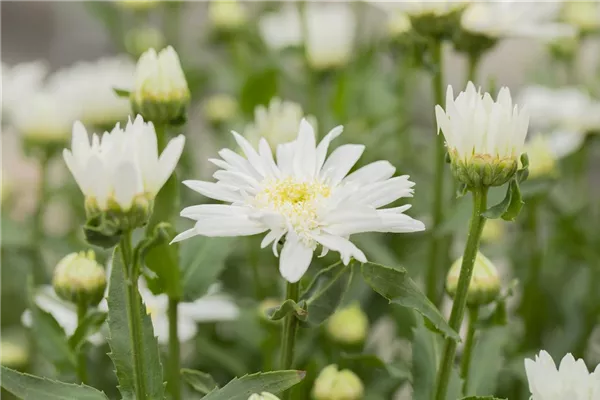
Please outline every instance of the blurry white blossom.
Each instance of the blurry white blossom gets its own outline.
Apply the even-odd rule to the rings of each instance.
[[[586,33],[598,31],[600,28],[600,2],[588,0],[589,1],[573,0],[562,0],[562,7],[561,20],[579,29],[580,32]]]
[[[305,115],[300,104],[289,101],[283,101],[278,98],[272,98],[268,105],[269,106],[259,105],[254,109],[254,121],[247,126],[244,131],[244,137],[253,145],[257,146],[261,138],[265,138],[271,146],[275,146],[292,141],[297,137],[299,123]],[[309,121],[314,124],[314,118],[308,117]]]
[[[258,25],[261,35],[267,46],[275,50],[279,50],[288,47],[292,47],[301,45],[303,41],[302,30],[302,23],[297,4],[293,3],[282,6],[277,12],[270,12],[260,18]]]
[[[387,30],[389,34],[393,37],[399,36],[408,32],[411,31],[412,25],[409,18],[407,14],[399,10],[391,10],[388,17],[387,24]]]
[[[2,85],[2,109],[5,118],[10,119],[12,113],[15,108],[25,108],[32,95],[39,91],[42,86],[45,77],[48,72],[48,67],[44,61],[34,61],[22,63],[12,66],[1,63]]]
[[[313,128],[306,120],[302,120],[296,140],[276,146],[277,163],[266,139],[260,139],[257,151],[242,135],[232,132],[245,157],[225,148],[218,153],[223,158],[210,160],[220,168],[214,175],[217,183],[192,180],[184,181],[185,185],[203,195],[229,204],[204,204],[185,208],[180,215],[196,221],[195,226],[177,236],[174,243],[197,235],[212,236],[248,236],[267,232],[260,247],[272,245],[274,254],[279,257],[277,247],[280,240],[284,240],[279,265],[280,274],[289,282],[297,282],[308,269],[318,245],[323,247],[322,255],[331,250],[339,252],[342,260],[347,265],[352,257],[361,262],[366,262],[366,256],[348,238],[353,234],[364,232],[412,232],[424,230],[424,224],[403,213],[411,206],[379,209],[401,198],[412,196],[414,183],[409,180],[407,175],[394,177],[395,169],[388,161],[377,161],[367,165],[348,175],[364,151],[364,146],[352,144],[342,145],[326,157],[330,142],[341,134],[343,128],[339,126],[330,131],[317,146]]]
[[[600,398],[600,366],[597,367],[593,373],[589,373],[585,363],[582,359],[575,360],[570,353],[564,356],[557,370],[557,368],[552,358],[546,351],[542,350],[535,358],[535,360],[525,359],[525,368],[531,394],[531,400],[594,400]]]
[[[483,35],[492,38],[517,37],[528,37],[541,38],[549,40],[564,37],[574,36],[576,32],[571,26],[557,21],[561,8],[560,2],[524,2],[517,0],[505,0],[501,1],[480,1],[471,3],[461,16],[461,25],[464,30],[471,33]]]
[[[211,0],[208,4],[208,14],[209,20],[214,27],[219,30],[233,30],[238,28],[245,24],[247,20],[247,11],[241,1],[233,0]]]
[[[124,211],[129,210],[137,200],[152,201],[160,189],[171,175],[183,150],[185,138],[181,135],[171,140],[159,157],[156,134],[152,123],[145,123],[140,115],[132,123],[131,119],[123,130],[118,123],[111,132],[106,132],[100,137],[94,133],[91,143],[85,128],[78,120],[74,125],[71,150],[65,149],[63,153],[66,164],[86,198],[86,205],[92,204],[101,210],[105,210],[114,204]]]
[[[238,103],[235,97],[228,94],[220,93],[218,94],[214,94],[207,98],[203,105],[203,114],[208,121],[215,123],[225,122],[234,118],[238,110]]]

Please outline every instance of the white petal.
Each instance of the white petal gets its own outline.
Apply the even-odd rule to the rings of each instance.
[[[307,270],[311,262],[313,255],[313,250],[300,242],[296,234],[290,231],[287,236],[280,256],[279,269],[282,277],[291,283],[298,282]]]
[[[330,142],[340,135],[343,131],[343,126],[340,125],[332,129],[321,141],[317,147],[316,151],[317,155],[316,169],[317,173],[320,173],[322,167],[325,161],[327,154],[328,149]]]
[[[304,178],[311,178],[315,176],[316,158],[316,141],[313,127],[310,124],[307,120],[303,118],[300,123],[299,133],[296,142],[296,151],[294,155],[293,165],[296,176]]]
[[[241,200],[241,195],[230,189],[221,185],[211,182],[202,181],[194,180],[187,180],[182,183],[187,186],[191,189],[207,197],[217,200],[229,202],[233,202]]]
[[[332,186],[338,185],[348,173],[358,160],[366,147],[363,145],[359,145],[347,144],[339,147],[332,153],[323,166],[321,173],[322,179],[327,179]]]
[[[180,135],[170,141],[160,156],[158,163],[158,175],[151,180],[154,183],[152,188],[149,188],[151,192],[156,193],[159,191],[172,174],[182,154],[185,142],[185,136]],[[151,177],[143,177],[147,179]]]
[[[366,257],[362,251],[356,247],[353,243],[346,239],[339,236],[332,235],[326,234],[321,234],[323,235],[314,236],[314,239],[323,245],[331,250],[339,252],[341,256],[341,258],[345,265],[348,265],[351,257],[362,263],[367,262]]]
[[[114,197],[116,201],[124,210],[128,210],[131,206],[134,198],[137,194],[141,194],[143,190],[141,181],[138,172],[132,162],[124,162],[116,168],[113,178]]]
[[[191,319],[197,322],[206,322],[227,321],[236,319],[239,315],[239,308],[233,301],[222,295],[210,295],[199,299],[191,303],[181,303],[179,308],[181,317],[185,319]]]
[[[223,204],[203,204],[201,205],[192,206],[184,208],[181,212],[180,216],[192,219],[197,219],[201,218],[222,216],[241,215],[248,215],[252,210],[247,207],[235,206]]]
[[[269,229],[261,223],[254,220],[245,215],[232,215],[228,216],[218,216],[214,217],[210,216],[204,217],[198,217],[197,222],[194,228],[197,234],[212,237],[223,237],[246,236],[257,234],[264,232]]]
[[[344,184],[352,182],[359,184],[365,184],[385,180],[391,178],[394,174],[396,169],[392,164],[387,161],[381,160],[369,164],[357,170],[346,177],[343,181]]]

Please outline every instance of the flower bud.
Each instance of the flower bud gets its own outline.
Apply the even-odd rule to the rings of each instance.
[[[3,338],[0,343],[0,365],[11,368],[16,369],[21,369],[27,366],[29,358],[29,352],[27,347],[25,343],[20,343],[15,340],[7,340]]]
[[[369,322],[367,317],[360,307],[359,303],[355,303],[345,308],[339,310],[333,314],[327,323],[327,334],[336,342],[349,345],[358,344],[364,341],[368,330]]]
[[[392,13],[388,19],[387,28],[388,34],[392,37],[398,37],[407,33],[411,31],[412,26],[409,17],[405,13],[398,11]]]
[[[238,110],[238,104],[235,98],[227,94],[216,94],[209,97],[205,102],[203,106],[203,112],[205,117],[209,122],[217,124],[228,121],[235,117]]]
[[[143,27],[141,28],[133,29],[128,32],[125,37],[125,47],[129,53],[136,57],[140,57],[145,52],[152,48],[157,49],[163,48],[165,44],[165,38],[161,31],[152,27]]]
[[[467,303],[471,306],[477,306],[489,304],[496,299],[500,292],[500,280],[497,270],[490,260],[478,251],[473,269],[473,272],[467,295]],[[447,275],[446,286],[447,291],[451,297],[455,297],[461,270],[462,257],[454,262]]]
[[[337,365],[333,364],[324,368],[319,375],[316,380],[313,387],[312,395],[315,400],[358,400],[363,398],[364,388],[361,380],[355,373],[347,369],[339,371]]]
[[[106,286],[106,277],[104,269],[101,265],[96,262],[94,252],[90,249],[88,252],[72,253],[64,257],[58,264],[55,269],[53,279],[53,287],[58,296],[67,301],[77,304],[84,304],[87,306],[96,306],[102,300]]]
[[[209,19],[212,25],[218,30],[227,31],[236,30],[245,24],[247,20],[247,14],[245,8],[239,1],[231,0],[214,0],[209,2]]]
[[[267,392],[263,392],[259,394],[257,393],[252,394],[248,399],[249,400],[280,400],[278,397],[270,393]]]
[[[451,162],[451,169],[453,174],[458,181],[470,187],[493,186],[500,186],[506,183],[516,172],[518,168],[518,160],[514,157],[506,157],[502,158],[486,154],[475,154],[467,159],[461,158],[455,150],[449,151]]]
[[[177,53],[169,46],[158,53],[153,48],[147,51],[140,57],[136,68],[135,79],[135,87],[130,96],[133,113],[142,115],[145,120],[160,124],[166,124],[178,121],[185,117],[185,111],[190,99],[190,92]]]

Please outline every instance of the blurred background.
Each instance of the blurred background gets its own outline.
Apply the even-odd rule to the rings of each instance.
[[[77,118],[98,134],[129,116],[129,102],[114,95],[111,88],[132,89],[136,59],[150,47],[159,49],[171,44],[179,54],[192,95],[187,124],[181,128],[188,141],[177,175],[183,179],[209,179],[215,168],[205,161],[223,147],[234,147],[229,130],[237,130],[255,144],[262,135],[274,146],[294,138],[300,117],[307,115],[316,125],[320,138],[339,123],[346,127],[339,143],[363,143],[368,147],[358,166],[385,158],[417,184],[410,214],[430,226],[435,130],[432,78],[438,68],[427,55],[427,46],[410,26],[416,12],[401,2],[197,2],[131,0],[98,2],[1,1],[2,111],[2,364],[45,375],[62,376],[33,351],[36,342],[27,336],[21,317],[28,304],[27,287],[48,285],[55,264],[68,253],[87,249],[80,228],[85,221],[82,197],[59,154],[69,142],[71,125]],[[594,366],[600,361],[600,332],[597,328],[600,299],[600,208],[600,6],[599,2],[510,2],[505,14],[477,15],[476,24],[457,26],[457,32],[473,32],[494,42],[480,54],[461,46],[454,35],[443,42],[443,85],[452,84],[456,95],[471,78],[476,85],[495,93],[500,86],[509,86],[514,101],[531,109],[529,156],[533,174],[523,189],[527,206],[515,224],[490,221],[484,235],[484,251],[497,265],[507,292],[508,319],[484,333],[473,368],[494,371],[478,378],[480,394],[496,393],[514,399],[527,399],[522,359],[543,347],[557,357],[569,351]],[[258,317],[257,308],[281,296],[275,258],[267,251],[257,253],[259,238],[203,242],[199,245],[214,250],[205,257],[217,267],[222,287],[242,310],[238,321],[203,324],[195,341],[184,346],[184,365],[211,372],[220,381],[272,365],[267,355],[276,344],[273,324]],[[365,350],[395,364],[397,371],[381,378],[363,373],[370,399],[411,398],[414,382],[403,371],[410,369],[415,315],[407,310],[389,306],[361,282],[353,282],[343,304],[360,304],[371,324]],[[356,242],[373,262],[405,266],[414,280],[423,281],[430,232],[416,235],[360,235]],[[356,366],[343,345],[324,345],[333,340],[325,328],[304,333],[299,359],[311,372],[301,392],[307,395],[317,370],[333,359],[343,365]],[[448,261],[456,259],[462,251],[470,208],[469,200],[448,201],[445,221],[436,232],[454,236]],[[93,346],[90,362],[98,372],[92,384],[115,396],[115,383],[105,345]],[[181,187],[183,206],[207,201]],[[493,191],[491,201],[501,201],[504,191]],[[100,251],[99,259],[105,262],[110,254]],[[178,221],[180,230],[190,227],[186,221]]]

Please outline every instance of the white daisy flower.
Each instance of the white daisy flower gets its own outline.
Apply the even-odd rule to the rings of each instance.
[[[582,359],[575,360],[570,353],[564,356],[557,370],[557,368],[552,358],[547,352],[542,350],[535,358],[535,360],[525,359],[525,367],[531,394],[531,400],[562,400],[566,399],[575,400],[594,400],[600,398],[600,366],[597,367],[593,373],[589,373],[585,363]]]
[[[277,146],[277,162],[274,158],[267,140],[261,139],[257,151],[239,134],[233,133],[245,156],[241,156],[228,148],[218,152],[222,159],[210,160],[220,168],[214,175],[218,182],[184,181],[187,186],[203,195],[229,204],[205,204],[185,208],[180,215],[198,221],[193,228],[177,236],[174,243],[197,235],[214,236],[244,236],[268,232],[261,243],[263,248],[272,243],[274,255],[278,256],[277,245],[281,239],[286,239],[280,257],[280,272],[288,282],[297,282],[308,268],[318,245],[323,245],[323,254],[330,250],[339,252],[344,263],[348,264],[351,258],[366,263],[366,256],[349,239],[351,234],[365,232],[412,232],[424,230],[424,224],[404,214],[410,205],[384,209],[379,209],[403,197],[412,197],[414,184],[406,175],[392,178],[395,168],[387,161],[374,162],[348,175],[364,150],[362,145],[348,144],[337,148],[327,159],[327,152],[330,142],[342,133],[342,126],[334,127],[317,146],[313,127],[305,120],[301,121],[297,140]]]
[[[123,130],[118,123],[111,132],[106,132],[100,137],[94,133],[91,144],[85,127],[78,121],[73,125],[72,150],[65,149],[63,153],[66,164],[86,198],[86,204],[91,204],[103,211],[115,203],[123,211],[129,210],[137,199],[142,198],[151,201],[173,172],[183,150],[185,138],[181,135],[171,140],[159,157],[155,130],[152,123],[145,123],[139,115],[134,121],[129,121]]]
[[[271,12],[261,17],[258,23],[258,27],[261,35],[267,46],[272,49],[278,50],[290,47],[300,46],[303,42],[301,17],[296,4],[285,4],[281,9],[276,12]]]
[[[556,22],[561,10],[560,2],[551,3],[531,2],[524,2],[513,0],[503,0],[505,1],[481,2],[472,2],[461,16],[461,27],[468,32],[482,35],[492,38],[517,37],[528,37],[552,40],[557,38],[574,36],[577,32],[571,26]]]
[[[43,81],[48,71],[48,67],[43,61],[32,61],[18,64],[12,67],[3,63],[1,64],[2,84],[2,110],[8,113],[9,120],[14,109],[27,106],[28,101],[35,92],[39,91],[42,86]]]

